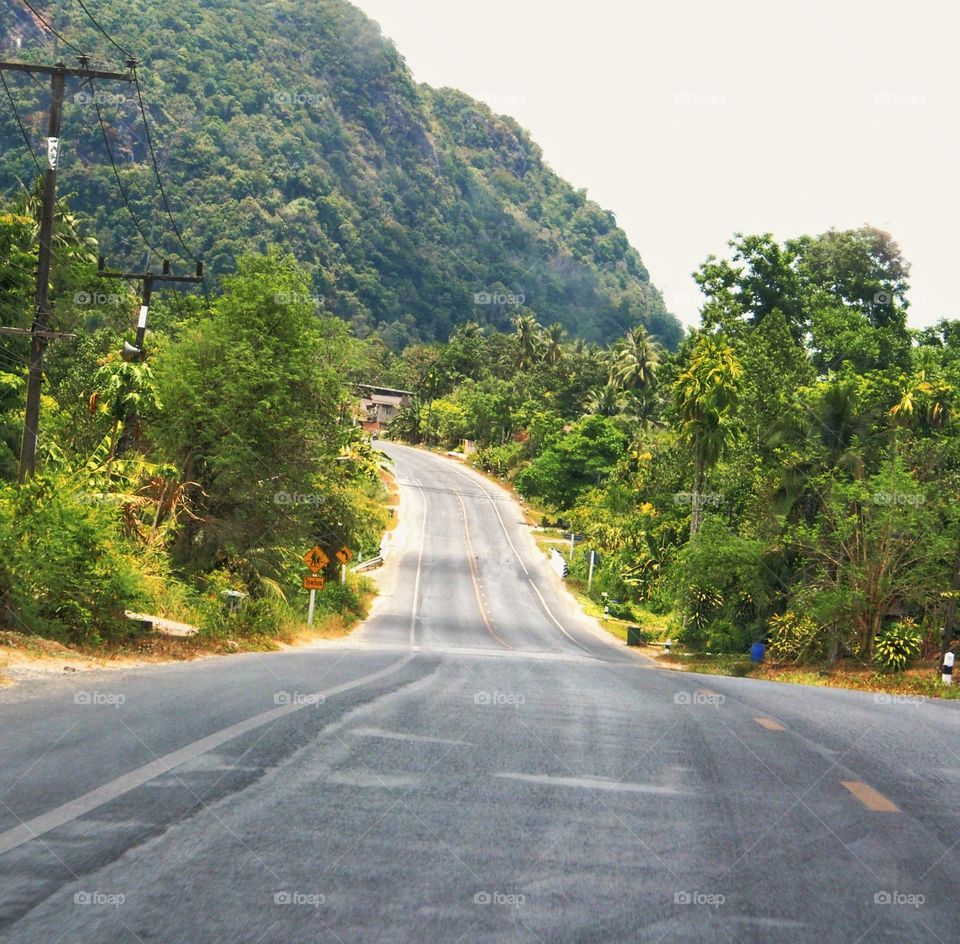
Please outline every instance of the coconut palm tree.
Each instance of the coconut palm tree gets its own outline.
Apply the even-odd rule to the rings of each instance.
[[[659,365],[659,354],[656,347],[642,326],[638,326],[628,332],[614,348],[614,359],[611,371],[611,379],[626,390],[646,391],[652,389],[656,381],[656,372]]]
[[[587,406],[587,413],[595,415],[610,417],[620,415],[626,407],[627,398],[615,383],[609,382],[594,392]]]
[[[512,321],[515,331],[515,339],[517,346],[517,364],[522,371],[534,366],[539,362],[541,326],[531,314],[516,316]]]
[[[703,335],[696,343],[688,367],[676,380],[674,391],[681,420],[681,436],[692,452],[694,463],[690,533],[692,538],[698,533],[702,520],[702,494],[706,472],[716,464],[735,434],[734,412],[740,391],[743,369],[733,349],[721,335]]]
[[[558,323],[554,323],[547,328],[543,334],[544,349],[543,358],[544,363],[553,366],[558,366],[564,359],[564,343],[566,335],[565,327]]]

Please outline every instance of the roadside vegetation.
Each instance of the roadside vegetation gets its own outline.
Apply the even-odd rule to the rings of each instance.
[[[960,322],[946,320],[921,332],[906,328],[909,266],[888,234],[865,228],[777,242],[769,235],[735,237],[728,258],[708,258],[694,276],[705,296],[701,325],[673,351],[661,348],[639,326],[608,349],[567,338],[563,329],[518,313],[511,333],[494,333],[476,324],[461,325],[446,344],[413,346],[384,362],[382,376],[417,393],[415,402],[395,421],[394,436],[450,450],[466,446],[476,467],[502,478],[543,511],[543,522],[583,535],[570,569],[572,583],[586,589],[591,548],[600,555],[588,597],[615,617],[647,626],[652,638],[672,638],[678,651],[742,657],[756,641],[768,644],[768,657],[781,666],[855,665],[872,676],[895,676],[918,664],[934,665],[957,585],[960,469],[956,408],[960,376]]]
[[[365,348],[342,320],[317,312],[306,276],[291,258],[274,251],[244,258],[215,298],[155,293],[143,361],[125,361],[120,354],[139,301],[118,283],[97,278],[97,244],[83,236],[83,222],[61,212],[52,291],[55,329],[75,336],[52,342],[47,351],[38,474],[20,486],[17,477],[29,339],[8,336],[0,341],[0,629],[22,636],[40,636],[89,651],[106,647],[113,651],[228,651],[289,641],[303,631],[306,612],[303,554],[316,542],[332,551],[347,544],[358,557],[375,555],[390,516],[379,457],[354,422],[358,401],[350,383],[367,373]],[[4,324],[30,327],[36,208],[27,197],[0,215],[0,270]],[[318,598],[317,634],[341,632],[363,615],[371,593],[369,581],[355,577],[341,585],[335,563]],[[200,627],[197,638],[159,643],[124,615],[130,611],[166,617]]]

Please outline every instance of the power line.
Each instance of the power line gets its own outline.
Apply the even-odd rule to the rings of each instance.
[[[150,241],[146,235],[139,219],[130,204],[126,190],[121,180],[119,173],[107,135],[100,107],[92,78],[90,86],[101,132],[102,137],[124,205],[129,213],[140,236],[149,250],[159,257],[163,256]]]
[[[2,83],[25,145],[33,160],[39,174],[43,174],[43,170],[40,165],[20,117],[15,101],[7,84],[2,70],[0,70],[0,80]]]
[[[46,28],[59,40],[65,45],[76,52],[79,55],[85,57],[85,53],[79,48],[68,41],[42,16],[28,0],[20,0]]]
[[[144,103],[136,67],[135,64],[131,66],[139,107],[144,124],[146,140],[159,190],[162,198],[165,210],[178,241],[189,259],[196,263],[201,262],[185,244],[180,230],[173,216],[162,181],[149,127],[149,123]],[[210,310],[210,299],[205,274],[200,278],[207,310]]]
[[[93,24],[96,29],[118,50],[127,58],[131,58],[131,53],[126,49],[115,41],[112,37],[91,14],[82,0],[78,0],[79,5],[83,11]]]
[[[165,210],[180,245],[190,260],[194,262],[200,261],[191,252],[184,241],[172,213],[162,182],[150,132],[148,119],[135,66],[132,71],[140,110],[144,123],[146,140],[159,190],[161,195]]]

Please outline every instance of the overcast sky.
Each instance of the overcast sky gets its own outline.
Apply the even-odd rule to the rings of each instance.
[[[960,18],[945,2],[857,2],[838,0],[788,4],[744,0],[650,3],[624,0],[355,0],[394,40],[419,82],[458,88],[515,117],[543,148],[547,161],[561,175],[616,215],[672,309],[685,323],[695,323],[700,298],[690,274],[709,253],[722,254],[734,231],[773,232],[779,239],[869,223],[892,232],[912,265],[911,324],[920,327],[943,317],[958,317],[958,171],[960,167]]]

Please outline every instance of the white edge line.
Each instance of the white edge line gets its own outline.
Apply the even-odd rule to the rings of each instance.
[[[18,826],[0,833],[0,856],[82,816],[171,770],[242,735],[287,715],[314,706],[322,700],[378,680],[400,669],[416,657],[416,653],[411,653],[379,671],[317,693],[298,702],[260,713],[160,757],[52,810],[23,822]]]

